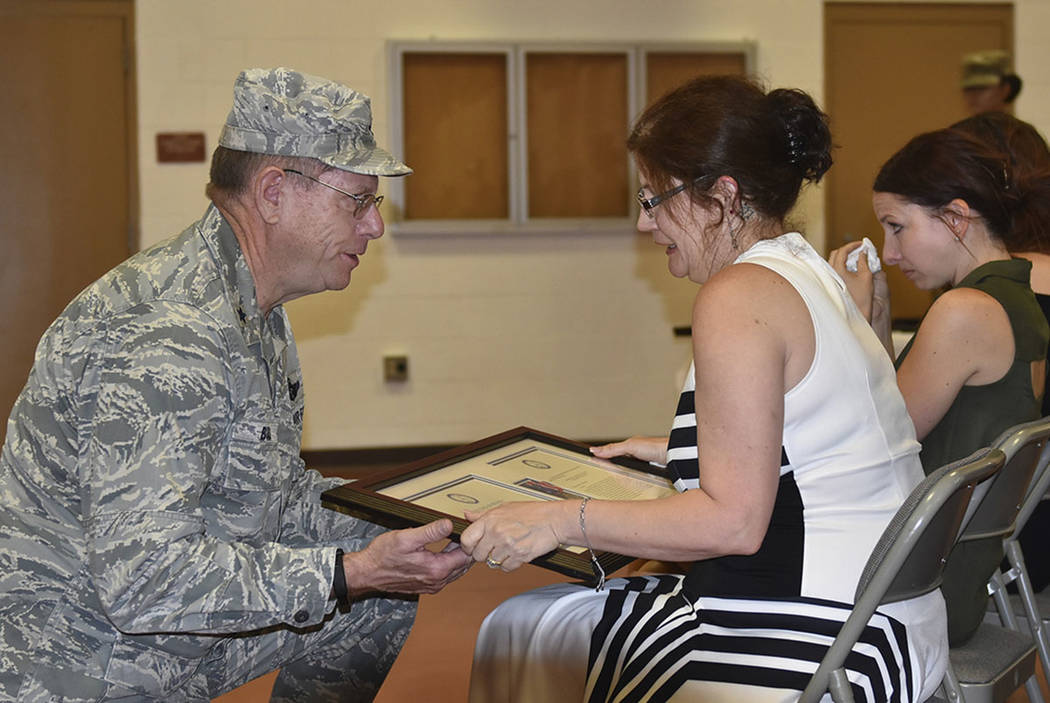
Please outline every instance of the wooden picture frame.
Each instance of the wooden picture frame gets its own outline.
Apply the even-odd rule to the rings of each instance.
[[[444,517],[453,520],[455,540],[469,524],[463,516],[463,510],[484,510],[507,501],[576,499],[584,497],[619,500],[657,498],[675,493],[665,469],[631,458],[599,459],[590,454],[588,445],[523,426],[331,489],[322,495],[323,506],[395,528],[418,526]],[[565,546],[534,559],[532,563],[591,583],[597,581],[589,552],[583,547]],[[595,552],[595,557],[605,573],[611,573],[633,561],[633,557],[607,552]]]

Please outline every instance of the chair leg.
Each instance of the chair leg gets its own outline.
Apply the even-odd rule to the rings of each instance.
[[[1014,580],[1017,586],[1031,634],[1035,643],[1041,665],[1044,672],[1050,671],[1050,649],[1041,616],[1035,604],[1035,599],[1020,547],[1016,540],[1008,539],[1004,544],[1006,555],[1011,566],[1011,571],[1016,575]],[[1005,589],[1000,581],[995,593],[997,607],[1004,625],[1015,631],[1021,632],[1012,608],[1005,594]],[[1043,703],[1043,698],[1037,677],[1033,675],[1025,683],[1026,692],[1031,703]]]
[[[988,590],[993,599],[1002,625],[1006,628],[1020,633],[1020,626],[1013,611],[1008,595],[1002,573],[997,570],[991,576],[988,586]]]
[[[848,679],[844,668],[838,668],[831,672],[829,676],[829,680],[828,689],[835,703],[854,703],[855,699],[853,695],[852,688]]]
[[[965,699],[960,684],[954,671],[948,662],[941,688],[949,703],[965,703]]]
[[[1042,618],[1036,605],[1035,598],[1030,579],[1027,573],[1022,552],[1018,543],[1012,539],[1006,541],[1005,546],[1008,559],[1013,569],[1018,572],[1017,583],[1018,590],[1029,626],[1038,650],[1044,674],[1050,675],[1050,644]]]
[[[1001,622],[1004,627],[1016,632],[1022,632],[1007,594],[1003,574],[996,570],[989,581],[988,589],[994,600]],[[1023,584],[1029,582],[1016,543],[1008,539],[1004,544],[1012,568],[1007,575],[1011,581],[1016,581],[1024,603],[1026,593]],[[1026,603],[1025,608],[1029,623],[1037,623],[1030,630],[1040,658],[1046,672],[1045,646],[1041,635],[1043,630],[1040,619],[1033,620]],[[1024,684],[1030,703],[1044,703],[1037,678],[1034,674]],[[1017,556],[1010,554],[1010,544],[1013,543]],[[1034,597],[1032,606],[1034,610]]]
[[[1044,703],[1044,701],[1037,676],[1033,675],[1025,682],[1025,689],[1030,703]]]

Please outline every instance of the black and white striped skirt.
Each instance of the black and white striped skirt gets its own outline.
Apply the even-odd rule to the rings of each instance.
[[[498,701],[585,701],[592,703],[643,701],[739,701],[783,702],[797,699],[850,611],[850,604],[814,599],[740,599],[704,596],[692,601],[683,593],[681,575],[650,575],[611,580],[601,594],[572,583],[547,587],[511,598],[490,614],[479,633],[471,682],[471,703]],[[874,617],[845,664],[857,701],[908,703],[925,698],[936,686],[941,671],[925,671],[909,644],[905,625],[881,612]]]

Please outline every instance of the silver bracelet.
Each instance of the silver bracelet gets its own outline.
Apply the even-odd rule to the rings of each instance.
[[[597,559],[590,545],[586,530],[585,517],[585,509],[590,497],[584,497],[581,503],[579,511],[579,522],[584,542],[589,554],[595,570],[598,581],[594,591],[599,592],[603,590],[606,576],[604,571]]]

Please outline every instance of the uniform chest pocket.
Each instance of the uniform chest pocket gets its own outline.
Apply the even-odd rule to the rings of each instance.
[[[281,489],[284,473],[278,439],[278,426],[275,420],[264,417],[240,420],[231,426],[225,470],[219,481],[224,488],[240,491],[274,491]]]
[[[283,508],[285,483],[289,474],[287,461],[283,459],[277,434],[277,424],[264,416],[239,420],[231,426],[224,458],[215,476],[212,489],[200,499],[209,531],[221,538],[259,545],[276,540],[279,533]]]

